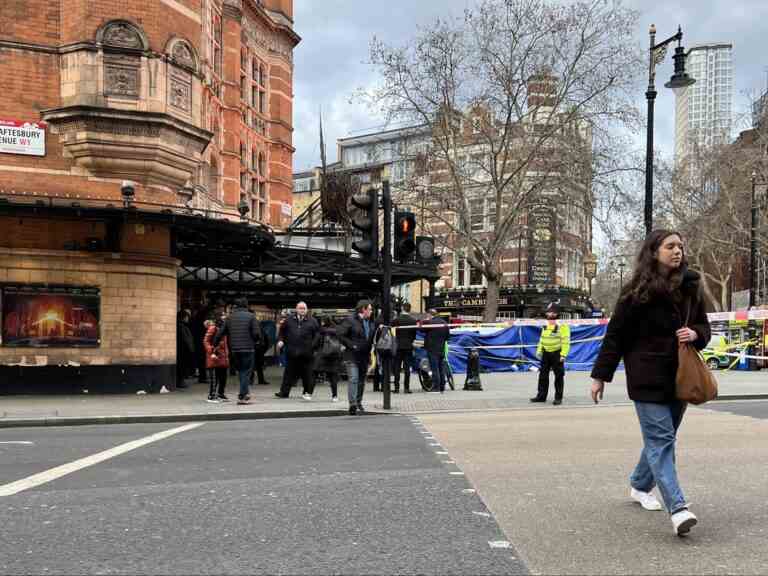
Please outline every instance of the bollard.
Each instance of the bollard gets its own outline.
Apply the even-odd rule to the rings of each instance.
[[[482,388],[480,376],[480,360],[479,351],[476,349],[471,349],[468,355],[466,379],[465,381],[464,390],[471,390],[482,391]]]

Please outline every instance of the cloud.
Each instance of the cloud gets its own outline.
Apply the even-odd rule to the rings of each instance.
[[[427,26],[438,18],[460,16],[464,9],[476,3],[470,0],[388,0],[381,2],[353,0],[295,0],[295,29],[303,38],[295,52],[294,144],[296,148],[293,168],[302,169],[319,163],[318,128],[318,109],[322,106],[329,162],[336,159],[335,139],[380,126],[383,120],[373,114],[361,103],[349,101],[356,89],[374,84],[377,80],[373,69],[367,64],[369,42],[375,34],[390,43],[401,43],[417,34],[417,26]],[[729,42],[733,44],[734,81],[733,110],[735,117],[744,113],[748,104],[745,93],[765,90],[768,61],[765,56],[763,30],[757,23],[768,21],[768,2],[761,0],[673,0],[649,3],[645,0],[627,0],[625,4],[639,11],[635,38],[627,40],[648,47],[648,26],[655,24],[658,30],[657,41],[674,34],[678,25],[682,25],[685,45],[708,42]],[[673,72],[671,50],[664,63],[657,69],[655,135],[656,149],[671,157],[674,143],[674,94],[663,86]],[[647,77],[644,71],[639,75],[637,105],[644,112]],[[644,133],[637,136],[638,147],[644,147]]]

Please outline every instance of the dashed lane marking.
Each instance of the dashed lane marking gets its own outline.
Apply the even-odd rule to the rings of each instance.
[[[0,441],[0,444],[9,445],[34,445],[34,442],[30,441]]]
[[[488,543],[491,548],[510,548],[511,546],[510,542],[508,541],[489,541]]]
[[[64,476],[149,444],[201,426],[206,422],[199,422],[185,425],[122,444],[98,453],[45,471],[11,483],[0,486],[0,497],[13,495],[28,489],[47,483]]]

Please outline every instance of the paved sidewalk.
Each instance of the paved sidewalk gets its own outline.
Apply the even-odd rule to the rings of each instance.
[[[312,401],[302,401],[299,388],[294,388],[289,399],[279,399],[274,396],[281,380],[281,369],[272,366],[266,373],[270,386],[252,386],[252,405],[238,406],[235,401],[218,404],[206,403],[207,385],[194,383],[189,388],[165,394],[127,395],[37,395],[0,397],[0,427],[179,421],[248,419],[311,416],[334,416],[347,414],[347,391],[345,383],[340,383],[338,403],[331,403],[329,388],[324,384],[318,384]],[[543,407],[529,404],[528,398],[535,395],[537,372],[482,374],[483,391],[462,391],[465,374],[455,375],[456,391],[447,390],[444,394],[423,392],[418,385],[418,378],[413,374],[412,395],[393,394],[390,411],[383,410],[383,393],[372,391],[371,381],[366,386],[365,404],[369,411],[377,413],[417,413]],[[761,372],[721,372],[717,373],[721,397],[728,399],[768,397],[768,375]],[[564,405],[590,405],[589,392],[590,381],[588,372],[567,372]],[[623,373],[618,373],[613,383],[607,385],[605,402],[615,404],[628,403]],[[237,378],[231,377],[228,386],[228,395],[235,400],[237,395]],[[547,404],[550,409],[563,409]]]

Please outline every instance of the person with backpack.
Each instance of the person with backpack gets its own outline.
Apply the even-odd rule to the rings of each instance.
[[[404,386],[403,390],[405,394],[410,394],[410,379],[413,362],[413,345],[417,330],[416,329],[417,321],[415,317],[410,314],[411,308],[410,303],[406,302],[402,304],[402,312],[393,320],[393,326],[396,327],[396,334],[397,348],[393,366],[394,376],[394,386],[393,393],[399,393],[400,389],[400,373],[403,372],[404,376]]]
[[[223,338],[228,337],[228,343],[233,352],[233,356],[239,376],[240,387],[238,397],[238,404],[250,404],[250,396],[249,389],[254,363],[254,350],[263,338],[259,323],[253,314],[248,308],[248,302],[246,298],[238,298],[235,303],[235,307],[226,321],[222,330],[218,330],[212,347],[217,348]]]
[[[348,391],[349,411],[350,415],[364,413],[363,398],[366,378],[373,342],[375,328],[371,319],[373,308],[369,300],[364,299],[357,302],[354,312],[342,322],[337,331],[339,339],[344,347],[343,359],[348,377]]]
[[[335,326],[330,318],[326,317],[323,321],[320,330],[320,338],[319,349],[315,356],[315,364],[314,368],[315,376],[323,378],[328,382],[331,390],[331,402],[338,402],[338,383],[341,370],[342,356],[342,347],[337,335]]]
[[[541,360],[539,374],[537,395],[530,399],[531,402],[546,402],[549,388],[549,371],[553,371],[555,375],[555,394],[553,405],[558,405],[562,404],[564,389],[565,361],[570,349],[570,329],[568,325],[558,323],[559,309],[557,302],[551,302],[544,313],[547,319],[547,325],[543,328],[537,348],[536,356]]]

